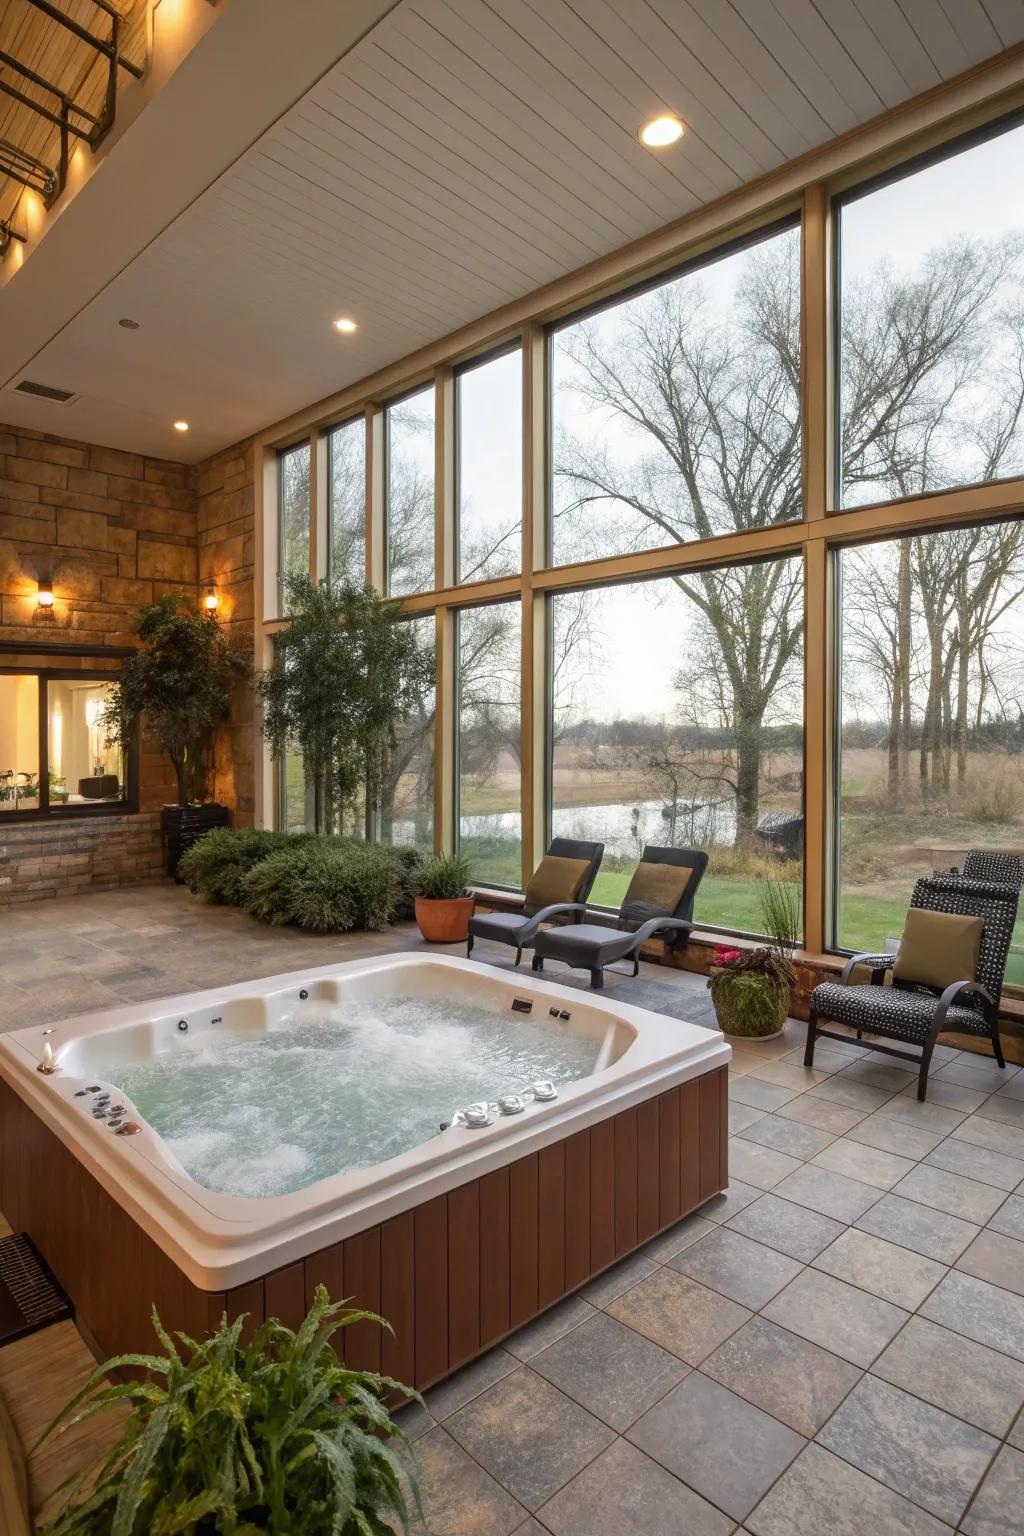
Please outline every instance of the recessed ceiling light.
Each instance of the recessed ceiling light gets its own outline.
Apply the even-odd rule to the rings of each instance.
[[[676,143],[685,133],[684,123],[676,115],[666,114],[657,117],[644,124],[639,131],[640,143],[649,148],[664,148]]]
[[[133,319],[125,316],[118,321],[119,326],[128,330],[134,331],[140,329],[140,323]]]
[[[339,332],[343,334],[353,334],[358,328],[357,323],[349,317],[343,317],[334,321],[334,328]]]
[[[173,424],[174,430],[183,433],[189,431],[189,423],[184,420],[176,420]]]

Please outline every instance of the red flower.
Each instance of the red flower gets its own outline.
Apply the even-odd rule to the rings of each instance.
[[[716,965],[723,965],[742,957],[742,951],[734,947],[724,946],[716,946],[713,953],[713,963]]]

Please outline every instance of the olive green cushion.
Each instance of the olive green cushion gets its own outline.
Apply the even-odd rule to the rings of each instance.
[[[548,905],[572,902],[576,900],[590,866],[589,860],[546,855],[534,873],[525,891],[524,908],[537,910]]]
[[[926,985],[940,991],[955,982],[975,979],[978,954],[985,921],[980,917],[911,908],[907,914],[899,949],[892,973],[895,980]]]
[[[634,908],[653,909],[652,914],[673,914],[683,897],[693,874],[692,867],[650,862],[641,862],[633,876],[622,903],[623,909]]]

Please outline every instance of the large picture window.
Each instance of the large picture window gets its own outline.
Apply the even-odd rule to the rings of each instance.
[[[382,842],[415,847],[425,854],[433,853],[435,762],[435,694],[432,686],[425,688],[414,712],[399,723],[384,782],[380,814],[380,834]],[[417,641],[419,670],[425,678],[435,672],[435,618],[431,615],[409,621]]]
[[[1024,150],[1024,126],[1016,126],[864,191],[856,191],[840,201],[838,223],[841,317],[841,504],[846,506],[885,501],[1024,473],[1024,198],[1019,171]]]
[[[519,601],[462,610],[458,615],[457,736],[458,745],[457,820],[459,849],[470,858],[474,880],[484,885],[521,887],[521,672],[521,613]]]
[[[111,689],[110,678],[80,670],[39,668],[32,670],[0,669],[0,817],[11,816],[87,813],[126,809],[135,799],[133,756],[107,744],[105,716]]]
[[[552,564],[561,565],[763,527],[801,515],[799,233],[795,227],[771,235],[559,329],[551,335],[550,374],[552,429]]]
[[[435,421],[434,388],[433,383],[388,407],[385,418],[387,583],[389,596],[401,596],[427,591],[435,585],[434,530]]]
[[[837,891],[836,940],[843,949],[880,951],[899,938],[914,880],[936,868],[959,867],[967,849],[988,847],[1018,853],[1024,846],[1024,522],[1014,521],[865,544],[838,554],[837,587],[840,613]],[[1018,922],[1006,980],[1024,983],[1024,930]]]
[[[363,584],[366,576],[366,474],[365,455],[366,429],[364,420],[359,418],[332,429],[328,439],[328,483],[329,487],[328,566],[332,580]]]
[[[610,908],[619,905],[645,844],[706,849],[711,857],[694,908],[699,926],[757,933],[761,925],[758,882],[766,876],[798,884],[802,874],[803,600],[801,562],[796,558],[711,570],[634,584],[557,594],[551,603],[551,813],[553,834],[604,841],[606,854],[591,899]]]
[[[278,458],[279,492],[279,612],[284,613],[286,606],[285,581],[287,577],[309,573],[311,504],[310,495],[310,443],[304,442],[280,454]]]
[[[456,377],[458,538],[458,581],[471,582],[515,574],[521,567],[522,494],[522,351],[518,348],[463,369]]]

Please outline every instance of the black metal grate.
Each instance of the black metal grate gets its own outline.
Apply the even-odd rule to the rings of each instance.
[[[27,1236],[23,1234],[0,1237],[0,1346],[55,1322],[70,1318],[73,1312],[70,1303]]]

